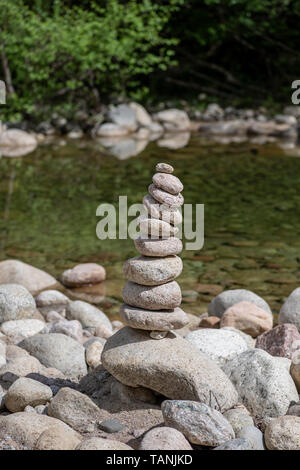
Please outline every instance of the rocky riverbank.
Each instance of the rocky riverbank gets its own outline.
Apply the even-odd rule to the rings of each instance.
[[[256,110],[248,109],[241,110],[229,107],[223,109],[217,104],[211,104],[203,111],[191,109],[186,110],[173,108],[154,109],[149,112],[141,105],[135,102],[127,104],[120,104],[103,107],[103,111],[95,115],[91,115],[83,112],[76,115],[73,120],[68,120],[64,117],[54,113],[48,121],[43,121],[36,125],[30,122],[22,122],[17,127],[12,123],[8,123],[0,128],[0,153],[4,156],[12,157],[25,155],[35,149],[38,144],[55,137],[62,136],[71,139],[78,139],[88,136],[96,140],[104,150],[120,158],[125,158],[141,153],[149,142],[156,141],[159,146],[175,150],[186,146],[189,141],[191,134],[196,133],[222,143],[232,143],[250,140],[254,143],[262,144],[276,140],[284,141],[289,146],[297,142],[300,128],[300,106],[287,106],[281,114],[271,115],[263,107]]]

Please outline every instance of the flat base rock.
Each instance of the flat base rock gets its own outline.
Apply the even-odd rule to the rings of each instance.
[[[225,411],[237,404],[237,393],[233,385],[219,367],[192,345],[170,332],[166,338],[159,341],[150,338],[148,333],[140,330],[135,330],[129,327],[124,327],[107,340],[102,355],[102,363],[105,369],[109,372],[118,380],[124,384],[133,387],[144,387],[149,388],[169,398],[199,401],[221,411]]]
[[[158,310],[160,311],[147,310],[136,308],[126,304],[123,304],[120,309],[120,315],[122,320],[125,324],[134,328],[146,330],[168,331],[175,329],[180,329],[189,323],[189,318],[183,310],[178,307],[173,310]]]

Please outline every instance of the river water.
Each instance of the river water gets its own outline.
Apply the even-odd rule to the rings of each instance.
[[[119,195],[128,195],[128,205],[141,201],[151,181],[156,163],[160,161],[171,163],[175,168],[175,174],[183,181],[185,203],[205,204],[205,242],[202,251],[183,251],[184,271],[178,280],[184,292],[184,308],[187,312],[199,314],[206,311],[207,303],[213,298],[214,287],[207,288],[208,292],[196,294],[199,284],[211,284],[227,288],[247,288],[264,297],[270,304],[276,315],[285,297],[299,284],[300,264],[300,161],[298,149],[285,149],[274,143],[259,145],[248,142],[225,145],[194,136],[186,147],[176,150],[159,147],[152,142],[137,156],[121,160],[103,150],[96,142],[91,140],[69,141],[55,141],[51,144],[43,145],[24,158],[0,158],[0,259],[18,259],[45,270],[57,277],[66,269],[82,262],[96,262],[105,266],[108,278],[95,301],[111,316],[117,315],[123,283],[122,264],[126,259],[137,255],[132,240],[99,240],[96,236],[96,209],[103,201],[117,206]]]

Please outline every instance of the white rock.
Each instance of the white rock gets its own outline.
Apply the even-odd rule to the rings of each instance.
[[[32,336],[42,331],[45,326],[45,322],[37,319],[21,319],[19,320],[13,320],[4,322],[1,326],[1,331],[7,336],[11,337],[15,337],[19,336],[25,338]]]

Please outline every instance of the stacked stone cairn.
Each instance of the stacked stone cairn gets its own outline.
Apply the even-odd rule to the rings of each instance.
[[[174,236],[179,230],[174,226],[182,223],[181,207],[184,201],[182,194],[183,186],[180,180],[172,174],[174,170],[172,166],[164,163],[156,164],[156,172],[152,179],[153,183],[148,187],[149,193],[143,198],[143,204],[148,214],[139,217],[140,236],[135,240],[135,247],[142,255],[126,260],[123,269],[127,282],[123,290],[123,298],[125,302],[120,308],[120,315],[124,323],[132,328],[144,330],[148,330],[152,339],[162,339],[167,335],[168,331],[183,328],[189,321],[187,315],[179,307],[181,303],[181,290],[175,279],[181,274],[183,265],[181,258],[177,256],[182,250],[182,241]]]

